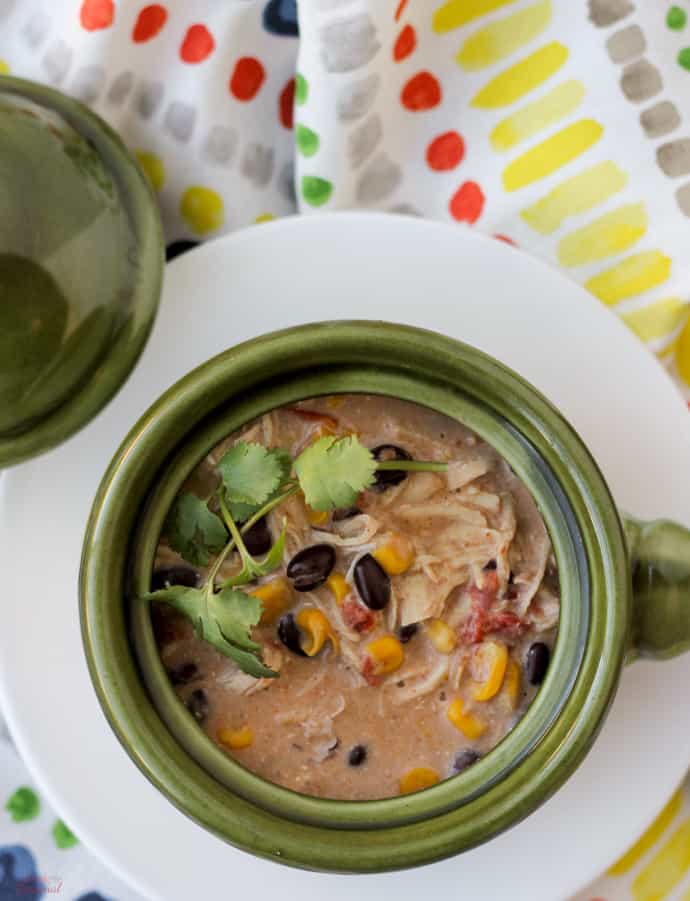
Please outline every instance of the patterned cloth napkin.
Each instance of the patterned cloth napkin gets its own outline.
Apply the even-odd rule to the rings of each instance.
[[[298,0],[244,0],[174,0],[147,5],[138,0],[0,0],[0,71],[55,85],[92,106],[123,135],[159,194],[171,257],[202,240],[281,215],[350,208],[365,208],[432,217],[483,231],[559,266],[619,315],[669,370],[690,399],[689,255],[690,219],[690,0],[507,0]],[[68,827],[48,812],[8,741],[0,739],[0,794],[7,802],[0,820],[0,901],[62,892],[71,899],[135,898],[80,847]],[[687,787],[674,797],[650,832],[581,899],[690,899],[690,805]]]

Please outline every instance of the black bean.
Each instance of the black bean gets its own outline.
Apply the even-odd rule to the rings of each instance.
[[[292,613],[288,613],[279,619],[277,627],[277,634],[282,643],[292,652],[300,656],[307,656],[306,652],[302,649],[300,632]]]
[[[514,584],[515,577],[513,571],[511,570],[509,574],[508,580],[508,584]]]
[[[405,643],[409,642],[412,637],[417,633],[419,627],[417,623],[412,623],[407,625],[400,627],[398,634],[399,639],[401,643]]]
[[[379,470],[374,473],[375,482],[372,487],[375,491],[381,492],[392,486],[399,484],[407,478],[408,473],[403,470]],[[379,462],[394,460],[412,460],[412,456],[402,448],[391,444],[384,444],[374,448],[371,452],[375,459]]]
[[[527,654],[526,664],[525,668],[528,682],[533,685],[537,685],[542,683],[546,674],[550,660],[550,652],[548,646],[542,642],[535,642],[530,647]]]
[[[453,772],[458,773],[462,772],[475,763],[480,759],[481,755],[469,748],[458,753],[455,758],[453,765]]]
[[[332,521],[337,522],[342,521],[361,514],[361,510],[354,506],[350,507],[335,510],[332,515]]]
[[[151,591],[155,591],[160,590],[170,585],[181,585],[187,587],[197,587],[199,579],[198,573],[190,567],[181,566],[162,567],[154,571],[151,578]]]
[[[201,677],[197,665],[191,661],[182,664],[168,671],[168,675],[173,685],[180,685],[187,684]]]
[[[317,544],[305,548],[298,552],[291,560],[287,568],[287,575],[291,580],[295,589],[301,592],[310,591],[318,587],[326,581],[335,564],[335,549],[329,544]]]
[[[494,558],[485,564],[483,568],[484,571],[495,571],[497,568],[497,562]]]
[[[202,724],[208,713],[209,705],[206,693],[201,689],[197,689],[191,693],[186,702],[186,706],[189,712],[199,724]]]
[[[357,562],[354,568],[354,580],[359,594],[364,604],[372,610],[383,610],[390,601],[391,587],[389,576],[375,558],[370,554],[365,554]]]
[[[350,766],[357,767],[364,763],[367,757],[367,749],[363,744],[358,744],[351,748],[348,754],[348,763]]]
[[[270,549],[273,542],[271,533],[266,518],[262,517],[245,533],[243,533],[243,539],[247,549],[252,556],[260,556],[266,554]]]

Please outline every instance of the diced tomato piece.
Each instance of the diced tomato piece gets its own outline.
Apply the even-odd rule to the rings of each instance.
[[[371,657],[367,656],[364,660],[361,672],[368,684],[372,686],[378,686],[382,680],[382,676],[377,674],[375,670],[375,664]]]
[[[374,625],[376,621],[375,614],[361,603],[352,593],[345,598],[341,609],[341,613],[345,624],[348,628],[360,633],[370,630]]]
[[[338,420],[330,415],[317,411],[294,407],[289,407],[290,412],[307,421],[318,422],[332,430],[336,430],[338,426]]]
[[[494,632],[503,632],[512,637],[518,636],[527,626],[515,613],[508,611],[495,611],[491,609],[496,600],[499,584],[497,573],[492,570],[484,574],[484,587],[481,589],[474,585],[470,587],[469,592],[472,602],[472,607],[470,613],[460,627],[459,632],[460,638],[466,643],[477,643],[482,641],[487,634]]]

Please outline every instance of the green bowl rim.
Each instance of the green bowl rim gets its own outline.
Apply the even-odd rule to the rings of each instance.
[[[522,818],[559,787],[584,756],[597,733],[617,685],[629,626],[629,580],[622,528],[615,507],[598,468],[574,431],[538,392],[506,367],[475,349],[431,332],[388,323],[340,322],[301,326],[249,341],[206,362],[167,391],[138,422],[116,455],[96,497],[85,540],[80,583],[80,605],[84,642],[91,675],[106,716],[133,760],[176,806],[220,836],[256,854],[297,866],[350,872],[379,871],[430,862],[481,842]],[[121,676],[122,654],[131,654],[126,634],[104,634],[102,607],[108,603],[107,574],[125,570],[128,540],[111,544],[125,490],[140,480],[156,484],[160,470],[146,476],[148,452],[167,443],[160,465],[181,442],[174,422],[182,410],[199,410],[198,420],[219,406],[211,397],[213,385],[233,384],[236,392],[246,388],[241,379],[254,375],[261,383],[285,370],[286,359],[297,360],[305,344],[325,348],[324,362],[338,354],[356,368],[367,365],[362,355],[378,351],[379,362],[385,355],[388,368],[413,374],[425,365],[437,381],[458,384],[485,403],[489,384],[493,408],[538,448],[556,473],[579,521],[590,568],[593,609],[587,648],[577,680],[560,714],[538,746],[505,778],[454,810],[435,802],[444,792],[444,785],[401,799],[356,803],[379,813],[388,805],[408,810],[406,825],[372,824],[372,829],[330,829],[288,819],[264,809],[230,793],[189,758],[155,715],[153,725],[141,682],[131,690],[142,693],[134,702],[117,694],[116,682]],[[312,805],[346,805],[354,803],[311,800]],[[228,809],[216,803],[222,797]]]
[[[107,155],[110,173],[117,184],[139,251],[139,274],[130,298],[130,317],[114,336],[105,359],[88,377],[75,393],[33,427],[8,437],[0,438],[0,469],[12,466],[58,445],[82,428],[109,402],[126,380],[143,351],[154,323],[160,300],[165,259],[165,244],[157,199],[150,183],[136,159],[127,149],[118,134],[102,119],[83,104],[52,88],[10,75],[0,75],[0,94],[12,94],[55,111],[81,135],[95,142],[99,153]]]

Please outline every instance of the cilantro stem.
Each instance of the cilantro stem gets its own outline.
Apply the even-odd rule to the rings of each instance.
[[[376,468],[380,471],[420,471],[443,472],[447,471],[448,466],[447,462],[435,461],[421,461],[413,460],[409,461],[396,459],[387,461],[378,462]]]

